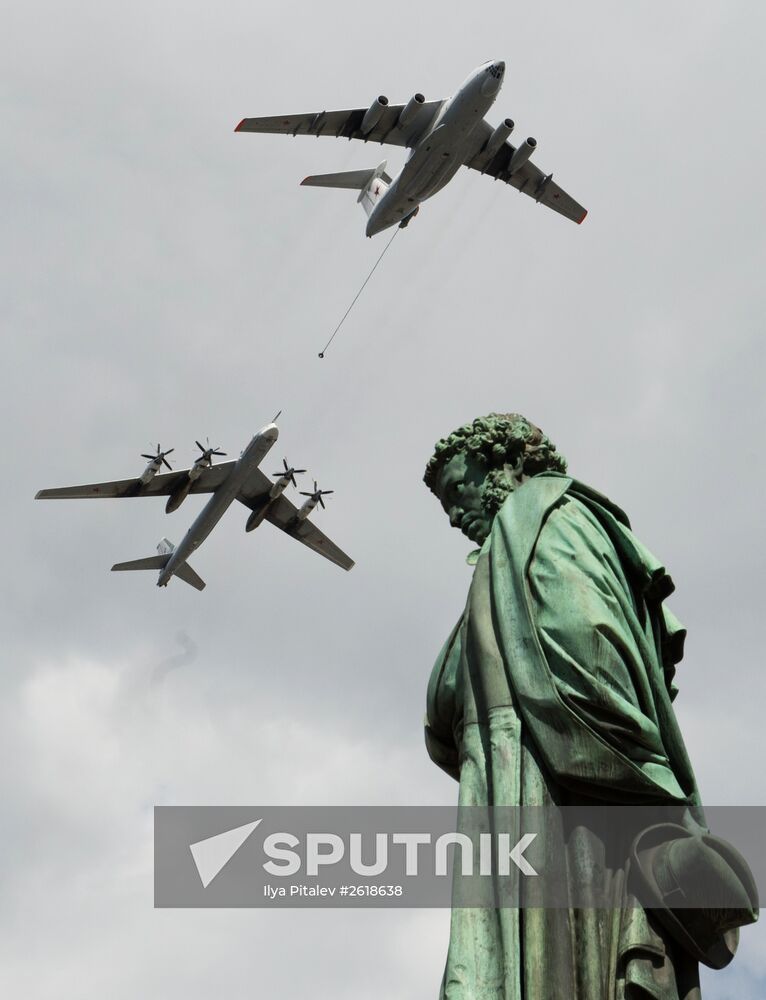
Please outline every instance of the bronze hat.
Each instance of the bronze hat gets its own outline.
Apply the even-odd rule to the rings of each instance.
[[[733,959],[738,943],[738,928],[758,920],[758,891],[752,874],[744,858],[727,842],[704,832],[694,833],[677,824],[663,823],[644,830],[634,841],[631,851],[631,867],[639,883],[637,887],[639,898],[688,954],[709,967],[720,970]]]

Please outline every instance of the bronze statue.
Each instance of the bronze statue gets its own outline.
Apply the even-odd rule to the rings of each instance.
[[[468,559],[476,564],[465,611],[440,653],[429,684],[426,741],[431,758],[459,782],[459,801],[462,806],[671,805],[682,815],[702,817],[696,782],[672,706],[675,668],[682,657],[684,630],[663,604],[674,588],[663,566],[632,534],[627,516],[605,497],[566,474],[566,462],[543,432],[519,414],[491,414],[462,427],[438,443],[424,476],[454,526],[480,547]],[[742,859],[724,865],[724,878],[739,889],[743,907],[691,921],[658,902],[656,910],[627,905],[626,865],[607,871],[609,908],[453,908],[443,1000],[698,1000],[698,961],[720,968],[733,957],[739,926],[757,918],[757,894]],[[653,855],[644,840],[636,847],[635,868],[650,872],[668,865],[667,844],[653,844]],[[698,849],[724,853],[689,834],[690,841],[669,841],[693,856]]]

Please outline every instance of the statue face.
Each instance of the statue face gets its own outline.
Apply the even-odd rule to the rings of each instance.
[[[489,469],[469,453],[461,452],[454,456],[440,469],[437,479],[435,492],[450,520],[452,526],[458,528],[477,545],[481,545],[488,536],[491,526],[491,517],[484,509],[482,502],[482,493],[485,480]]]

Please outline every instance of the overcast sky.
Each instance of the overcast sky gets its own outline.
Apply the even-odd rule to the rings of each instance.
[[[207,998],[270,995],[413,1000],[437,995],[448,939],[447,911],[156,911],[152,910],[152,809],[155,804],[450,804],[458,787],[429,762],[421,739],[425,689],[434,657],[461,609],[470,577],[466,540],[451,528],[420,480],[434,441],[468,419],[494,409],[522,411],[546,430],[569,459],[571,472],[627,508],[638,536],[666,562],[678,587],[671,607],[690,629],[676,707],[707,804],[766,804],[763,650],[763,423],[764,52],[766,13],[758,3],[584,0],[577,4],[321,3],[102,2],[6,4],[0,46],[3,373],[2,416],[5,475],[3,635],[0,713],[3,887],[0,897],[0,990],[11,997]],[[233,134],[242,116],[367,106],[375,95],[445,97],[489,57],[507,61],[506,79],[490,120],[513,116],[519,134],[538,138],[537,162],[590,211],[581,228],[479,175],[462,172],[398,238],[323,362],[316,356],[384,245],[364,238],[365,218],[350,192],[298,188],[307,173],[402,164],[403,151],[335,141]],[[336,493],[315,519],[359,564],[349,575],[267,526],[245,536],[246,511],[232,508],[192,563],[209,586],[202,595],[178,581],[158,592],[152,574],[109,575],[111,563],[152,554],[161,535],[179,542],[202,500],[193,497],[169,518],[158,501],[33,503],[38,488],[139,474],[140,453],[159,441],[186,465],[205,435],[233,456],[281,407],[280,440],[263,467],[276,470],[283,455]],[[766,983],[766,930],[746,929],[735,965],[706,979],[706,1000],[761,997]]]

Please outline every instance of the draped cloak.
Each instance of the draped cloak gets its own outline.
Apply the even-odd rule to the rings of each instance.
[[[626,514],[591,488],[561,474],[548,473],[530,478],[507,497],[479,554],[464,613],[438,657],[429,685],[426,742],[431,758],[459,782],[460,806],[532,806],[606,804],[698,806],[696,783],[672,706],[674,666],[682,658],[684,631],[662,604],[674,587],[664,568],[632,534]],[[614,909],[473,908],[453,906],[447,963],[441,991],[444,1000],[700,1000],[698,967],[639,906],[625,907],[627,891],[624,866],[615,865],[605,875]],[[575,882],[584,861],[580,852],[568,875]]]

